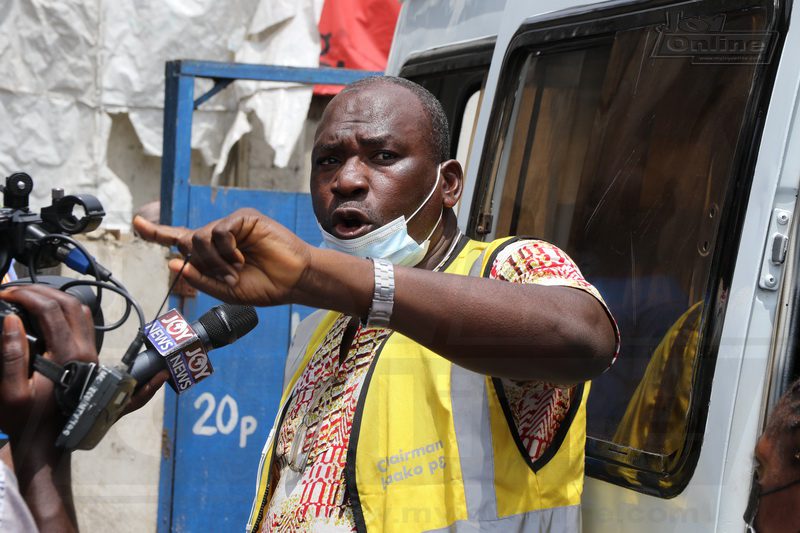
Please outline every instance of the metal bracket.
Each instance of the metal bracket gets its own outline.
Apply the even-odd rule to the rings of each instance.
[[[212,88],[208,91],[196,99],[193,104],[193,108],[196,110],[201,105],[205,102],[224,89],[234,81],[233,79],[227,79],[213,78],[214,84]]]
[[[493,217],[491,213],[480,213],[477,218],[476,231],[477,234],[484,235],[488,234],[492,231]]]
[[[761,274],[759,278],[759,287],[765,290],[777,291],[787,252],[789,239],[788,235],[791,221],[791,212],[781,209],[774,209],[770,222],[768,237],[762,260]]]

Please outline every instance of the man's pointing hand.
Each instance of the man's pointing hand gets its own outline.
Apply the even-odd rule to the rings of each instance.
[[[310,262],[311,247],[284,227],[253,209],[241,209],[228,216],[195,230],[152,223],[141,217],[134,218],[133,224],[136,231],[143,239],[167,246],[175,246],[190,261],[182,274],[188,282],[198,289],[226,302],[257,305],[277,305],[294,301],[292,297]],[[179,259],[172,259],[168,265],[174,273],[180,270],[184,262]]]

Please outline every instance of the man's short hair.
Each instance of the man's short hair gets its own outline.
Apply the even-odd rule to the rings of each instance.
[[[387,83],[399,86],[407,89],[415,95],[422,106],[429,120],[430,128],[429,133],[433,156],[437,163],[450,159],[450,138],[448,121],[442,105],[432,93],[417,83],[404,78],[392,76],[370,76],[353,82],[345,87],[341,92],[349,92],[381,83]]]

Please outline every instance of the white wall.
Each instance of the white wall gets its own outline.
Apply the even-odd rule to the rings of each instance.
[[[156,527],[164,393],[162,389],[146,406],[124,418],[114,425],[96,448],[90,451],[76,451],[73,456],[73,486],[80,527],[82,532],[133,532],[154,531]],[[123,234],[119,239],[111,233],[99,231],[90,238],[82,237],[82,241],[101,264],[110,269],[142,306],[146,319],[152,319],[166,291],[168,276],[164,248],[144,242],[130,234]],[[122,328],[106,335],[100,357],[101,362],[106,365],[117,365],[135,333],[137,322],[132,318]],[[123,312],[122,299],[107,291],[103,296],[103,306],[106,323],[116,320]]]

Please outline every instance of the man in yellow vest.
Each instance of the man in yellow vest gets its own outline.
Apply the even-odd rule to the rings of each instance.
[[[287,382],[276,421],[264,450],[248,531],[579,531],[584,458],[586,382],[610,366],[619,343],[615,325],[600,297],[564,252],[544,241],[508,238],[489,243],[471,240],[460,234],[453,209],[461,196],[463,176],[460,164],[449,157],[448,123],[439,102],[424,88],[400,78],[378,77],[352,83],[330,102],[317,129],[312,155],[311,196],[324,241],[320,248],[309,246],[285,228],[256,211],[247,208],[197,230],[156,225],[137,218],[134,226],[143,237],[192,254],[184,275],[195,287],[226,301],[262,305],[298,303],[327,310],[314,313],[299,326],[288,359]],[[183,262],[176,260],[169,267],[179,269]]]

